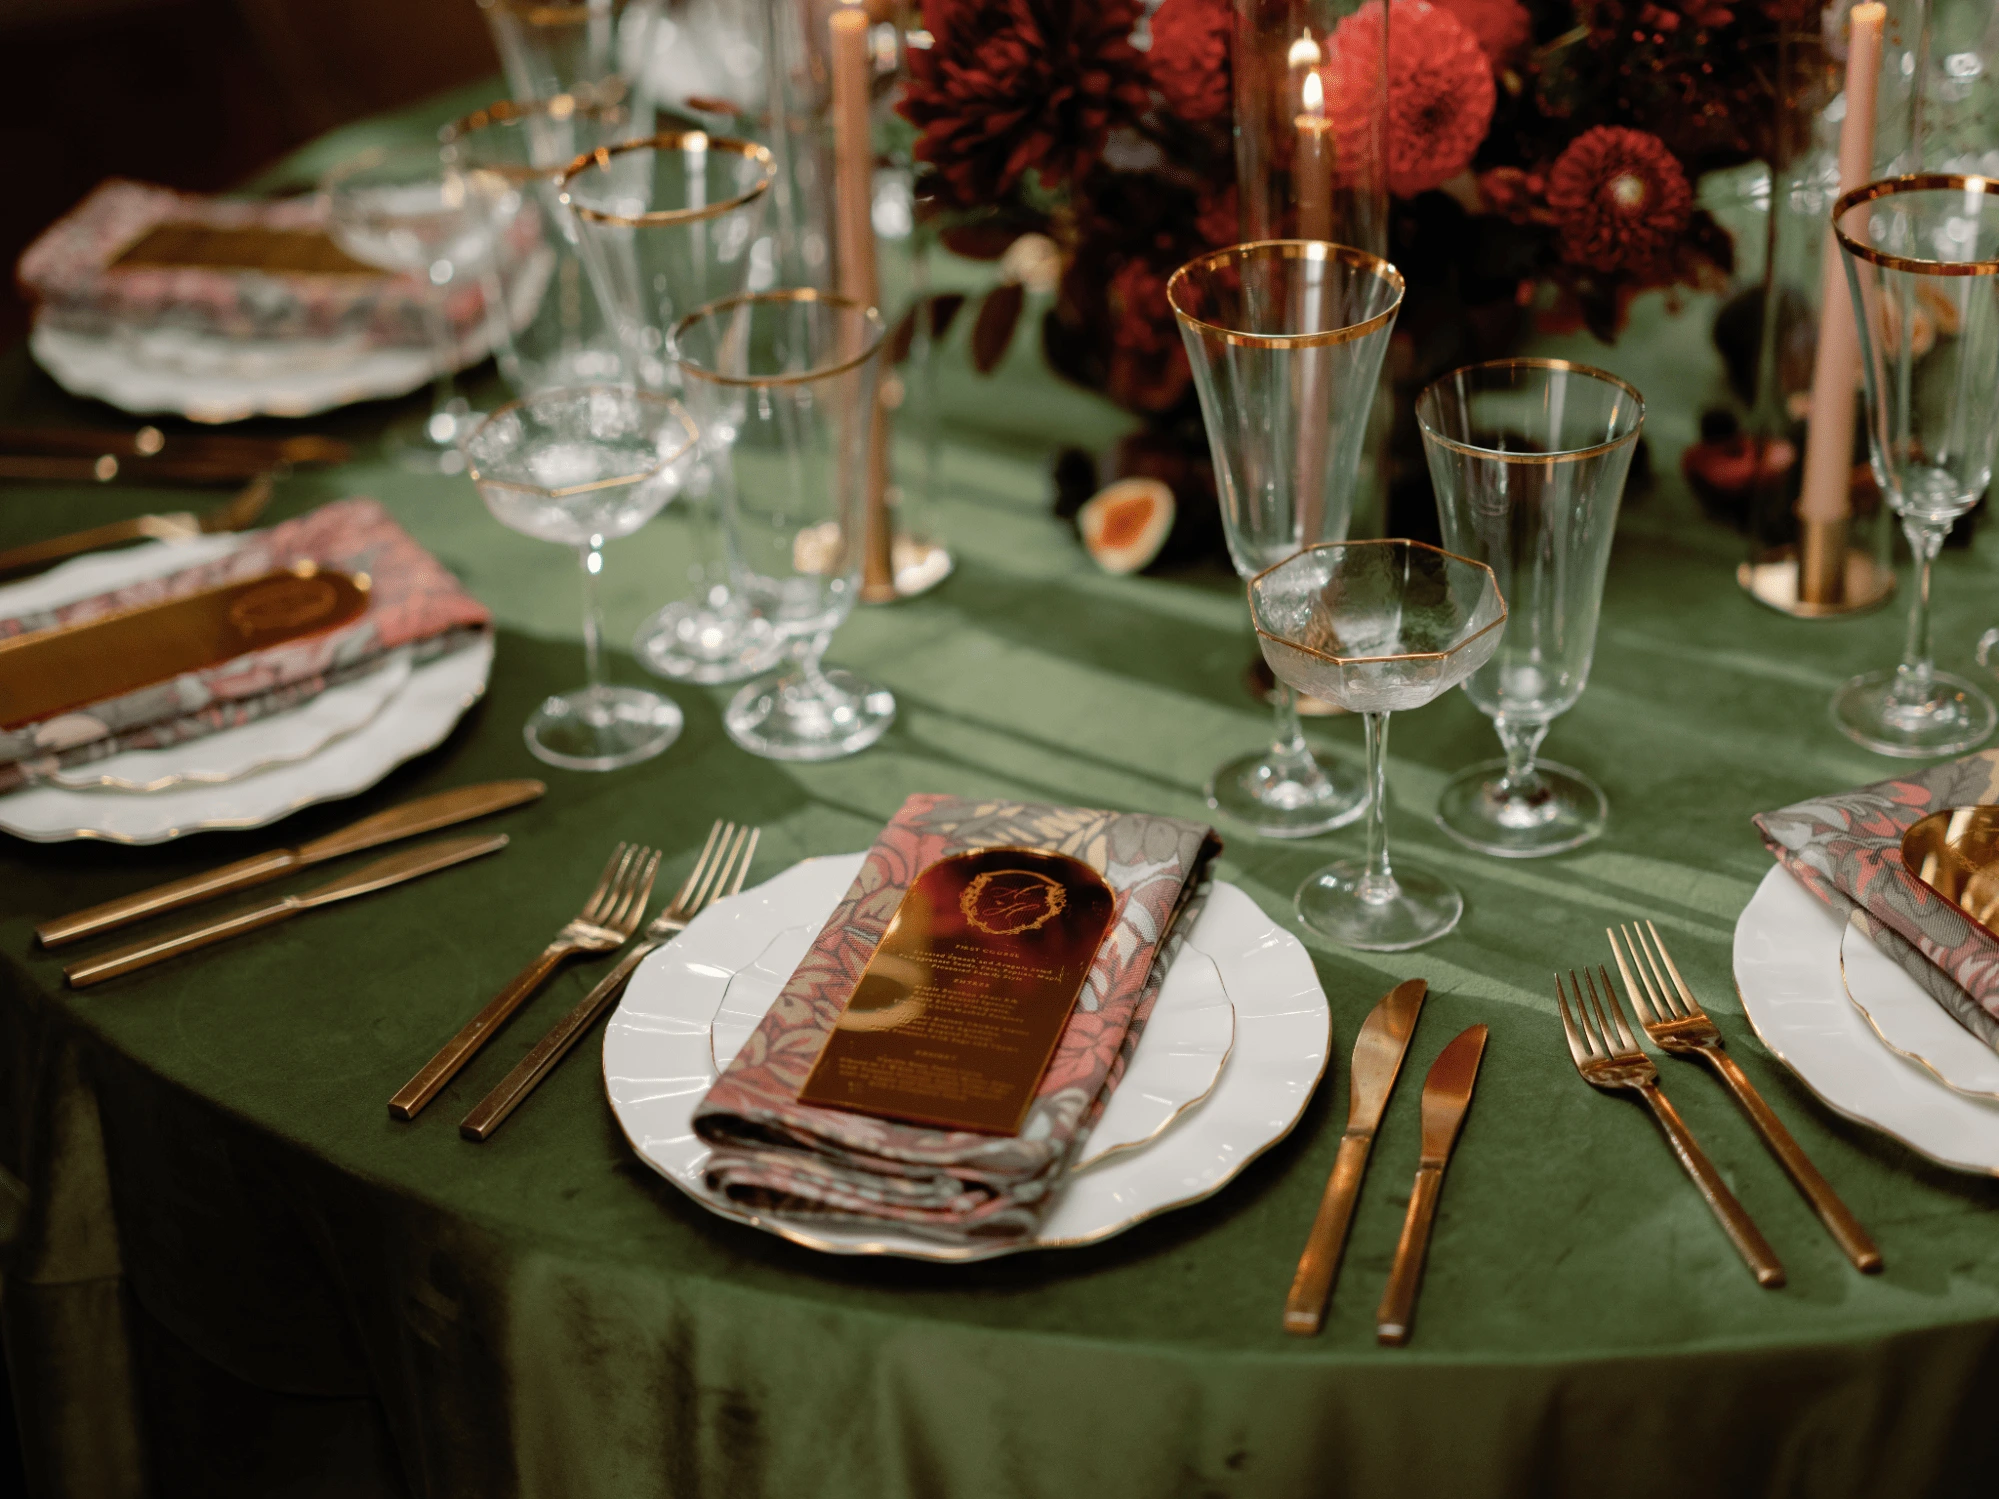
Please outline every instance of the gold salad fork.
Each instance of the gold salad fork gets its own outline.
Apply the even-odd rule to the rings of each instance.
[[[716,820],[691,873],[679,891],[646,928],[644,936],[568,1015],[551,1028],[525,1057],[460,1123],[460,1134],[473,1141],[486,1140],[560,1062],[620,994],[641,962],[671,937],[682,931],[703,908],[718,898],[740,892],[754,856],[761,829]]]
[[[389,1102],[389,1112],[398,1119],[413,1119],[479,1050],[508,1018],[568,959],[583,953],[612,951],[627,941],[636,928],[649,898],[660,858],[659,852],[640,845],[617,844],[584,908],[533,961],[449,1041]]]
[[[1637,1017],[1651,1041],[1667,1052],[1700,1058],[1714,1070],[1852,1264],[1863,1272],[1880,1272],[1884,1261],[1878,1248],[1725,1049],[1720,1031],[1691,994],[1653,923],[1605,929]]]
[[[1626,1024],[1607,970],[1599,966],[1605,997],[1598,997],[1595,978],[1586,972],[1581,982],[1572,969],[1568,978],[1575,1005],[1573,1016],[1559,973],[1555,976],[1558,1005],[1574,1063],[1583,1079],[1601,1090],[1628,1090],[1638,1093],[1657,1119],[1675,1153],[1758,1282],[1768,1289],[1784,1285],[1785,1270],[1766,1240],[1719,1175],[1657,1083],[1656,1067],[1639,1047]],[[1586,984],[1589,1004],[1583,1003]]]

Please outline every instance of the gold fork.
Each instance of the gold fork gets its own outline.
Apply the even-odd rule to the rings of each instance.
[[[1638,1019],[1651,1040],[1665,1052],[1697,1057],[1712,1067],[1852,1264],[1863,1272],[1879,1272],[1883,1265],[1880,1251],[1725,1049],[1720,1031],[1691,994],[1653,923],[1605,929]]]
[[[1598,1089],[1636,1091],[1654,1114],[1675,1153],[1707,1201],[1728,1236],[1763,1288],[1782,1287],[1786,1274],[1774,1251],[1721,1178],[1657,1083],[1656,1067],[1639,1047],[1626,1024],[1607,970],[1599,966],[1608,1007],[1597,995],[1595,979],[1586,971],[1581,983],[1572,969],[1568,980],[1576,1001],[1573,1017],[1558,972],[1555,977],[1558,1004],[1572,1057],[1580,1075]],[[1588,987],[1589,1005],[1584,1005],[1584,982]]]
[[[640,845],[617,844],[581,914],[564,926],[553,942],[448,1042],[389,1102],[389,1112],[398,1119],[413,1119],[478,1051],[510,1016],[567,960],[582,953],[611,951],[625,943],[636,928],[649,898],[660,858],[659,852]]]
[[[711,901],[740,892],[754,856],[761,829],[716,821],[686,883],[648,926],[643,937],[568,1015],[551,1028],[520,1062],[460,1123],[460,1134],[473,1141],[485,1141],[559,1063],[621,993],[640,962],[688,924]]]

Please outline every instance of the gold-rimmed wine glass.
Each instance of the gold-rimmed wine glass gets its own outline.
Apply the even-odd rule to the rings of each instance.
[[[1861,745],[1890,756],[1925,757],[1959,753],[1983,742],[1995,727],[1995,707],[1987,693],[1961,677],[1935,670],[1931,652],[1930,592],[1933,562],[1956,519],[1974,506],[1990,482],[1999,435],[1999,179],[1924,173],[1870,183],[1841,196],[1832,215],[1859,331],[1871,463],[1878,486],[1902,521],[1917,570],[1901,664],[1853,678],[1833,697],[1832,714],[1837,727]]]
[[[775,160],[763,145],[692,131],[671,131],[598,149],[572,163],[563,174],[561,201],[574,215],[585,263],[618,328],[627,369],[638,386],[677,395],[683,389],[668,340],[675,321],[724,298],[742,294],[750,279],[753,248],[776,174]],[[781,645],[732,593],[706,460],[692,473],[682,507],[692,530],[687,592],[642,623],[632,645],[641,664],[662,677],[713,684],[737,681],[765,670],[777,661]]]
[[[1346,537],[1358,465],[1383,358],[1404,288],[1400,272],[1377,256],[1321,240],[1280,240],[1234,246],[1199,257],[1175,271],[1166,289],[1188,353],[1206,427],[1228,547],[1239,577],[1249,578],[1307,546]],[[1281,679],[1276,692],[1274,734],[1267,748],[1233,759],[1215,770],[1205,787],[1209,806],[1271,837],[1300,837],[1328,831],[1362,815],[1368,786],[1343,768],[1321,766],[1304,741],[1294,693]]]

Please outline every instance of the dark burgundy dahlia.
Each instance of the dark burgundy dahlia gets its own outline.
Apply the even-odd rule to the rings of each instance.
[[[1228,116],[1233,106],[1230,52],[1234,10],[1227,0],[1164,0],[1151,19],[1151,46],[1146,59],[1153,81],[1171,112],[1190,123],[1203,124]]]
[[[1030,171],[1052,186],[1072,182],[1097,162],[1111,127],[1138,118],[1147,104],[1145,59],[1129,42],[1140,0],[924,0],[922,12],[933,45],[909,53],[910,79],[899,111],[920,131],[914,154],[935,169],[943,197],[960,208],[991,204],[1009,194]]]
[[[1693,201],[1692,191],[1680,163],[1657,136],[1633,129],[1599,126],[1580,134],[1557,158],[1547,177],[1546,203],[1559,228],[1564,257],[1572,263],[1602,272],[1643,271],[1659,263],[1687,227]]]

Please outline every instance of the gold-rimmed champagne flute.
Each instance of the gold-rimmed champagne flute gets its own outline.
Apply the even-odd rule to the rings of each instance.
[[[1984,742],[1996,725],[1992,698],[1968,680],[1935,669],[1931,653],[1930,597],[1933,562],[1954,522],[1977,502],[1990,482],[1999,435],[1999,179],[1927,173],[1873,182],[1843,195],[1834,208],[1834,226],[1854,305],[1864,379],[1870,458],[1876,482],[1901,520],[1917,567],[1904,652],[1899,666],[1854,677],[1833,697],[1833,721],[1853,740],[1880,753],[1904,758],[1956,754]]]
[[[1188,353],[1206,427],[1229,551],[1239,576],[1248,579],[1306,547],[1347,536],[1358,464],[1385,351],[1404,289],[1400,272],[1376,255],[1320,240],[1279,240],[1234,246],[1199,257],[1174,272],[1167,289]],[[1368,785],[1341,768],[1322,767],[1305,743],[1292,688],[1279,680],[1271,745],[1217,767],[1206,787],[1209,806],[1269,836],[1302,838],[1358,819],[1366,804]]]
[[[561,201],[574,214],[585,265],[618,326],[625,362],[635,384],[678,396],[683,386],[668,346],[674,321],[718,300],[743,293],[750,280],[753,247],[776,173],[775,160],[763,145],[693,131],[672,131],[597,149],[564,170]],[[641,664],[662,677],[712,684],[737,681],[771,667],[782,649],[769,630],[734,597],[718,526],[717,504],[705,459],[692,472],[682,506],[692,529],[687,595],[663,607],[640,626],[632,646]]]
[[[1365,716],[1370,791],[1365,861],[1337,861],[1308,877],[1295,896],[1298,916],[1311,931],[1344,947],[1390,951],[1415,947],[1450,932],[1462,915],[1463,899],[1451,882],[1419,864],[1390,861],[1386,825],[1386,745],[1390,713],[1427,704],[1483,666],[1499,647],[1508,609],[1489,566],[1426,544],[1394,539],[1310,546],[1258,574],[1248,585],[1252,612],[1263,656],[1280,682]]]
[[[489,511],[504,525],[521,534],[575,548],[581,565],[586,683],[582,688],[545,699],[523,728],[527,744],[538,759],[567,769],[599,771],[627,766],[661,753],[679,735],[683,718],[676,704],[649,690],[608,684],[604,679],[597,583],[607,542],[633,533],[678,492],[697,446],[698,429],[677,400],[625,386],[590,386],[540,391],[496,409],[464,441],[467,469]]]

